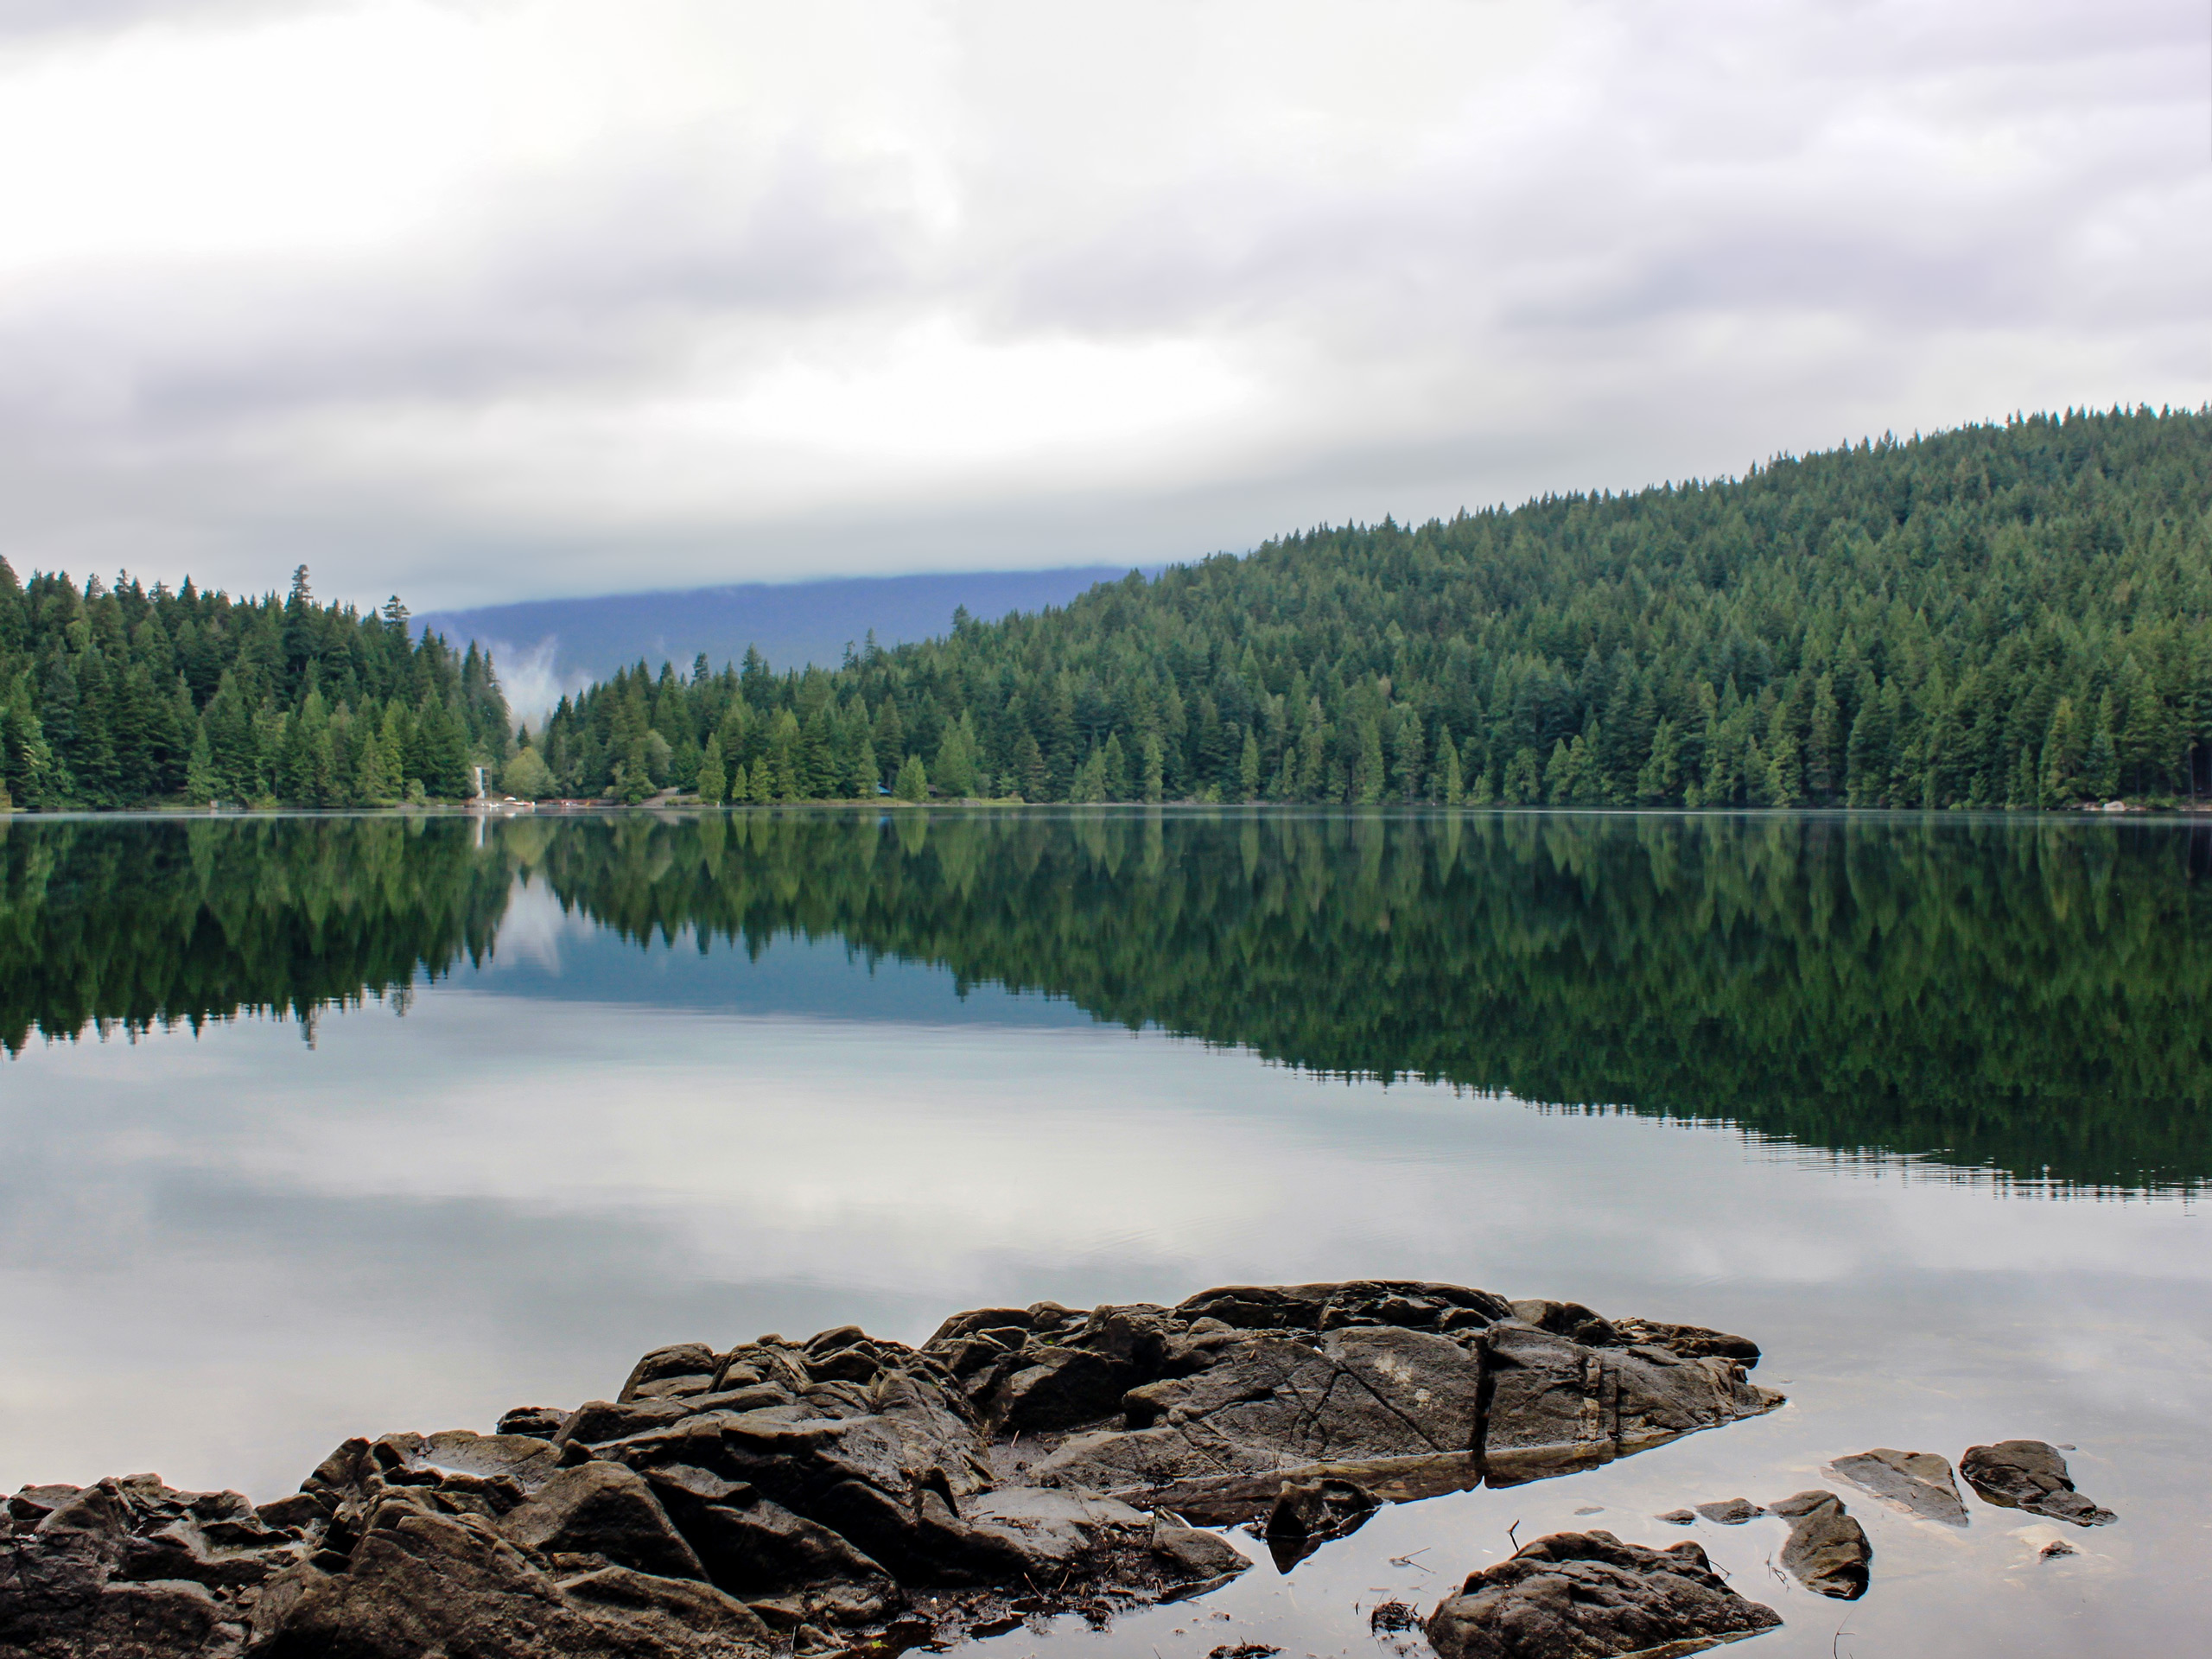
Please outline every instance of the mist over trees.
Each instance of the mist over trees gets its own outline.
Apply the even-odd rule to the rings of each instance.
[[[250,600],[199,591],[189,580],[175,593],[119,575],[111,588],[94,577],[79,588],[64,573],[34,573],[26,584],[0,559],[0,799],[22,809],[115,809],[154,803],[373,806],[469,794],[474,764],[498,764],[509,746],[508,712],[490,659],[473,645],[459,657],[435,633],[410,640],[407,611],[395,597],[380,613],[315,602],[305,566],[296,570],[288,595]]]
[[[670,786],[734,803],[938,794],[1079,802],[1173,800],[1680,806],[2034,807],[2192,792],[2212,727],[2212,411],[2140,410],[2031,417],[1774,461],[1740,480],[1545,499],[1423,524],[1315,529],[1234,556],[1099,586],[1066,607],[982,623],[961,612],[940,640],[850,653],[842,669],[776,674],[756,653],[726,669],[634,666],[554,710],[535,763],[562,793],[639,800]]]

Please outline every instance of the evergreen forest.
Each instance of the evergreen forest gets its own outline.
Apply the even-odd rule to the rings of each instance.
[[[869,798],[1685,807],[2031,808],[2187,800],[2212,791],[2212,412],[2144,410],[2032,416],[1772,461],[1739,479],[1542,499],[1421,524],[1326,527],[1093,589],[1065,607],[986,622],[957,612],[943,638],[885,650],[869,639],[836,669],[642,663],[560,702],[535,733],[514,728],[489,656],[412,632],[398,600],[372,613],[314,601],[303,566],[281,600],[35,573],[24,583],[0,560],[0,809],[101,809],[165,804],[361,807],[468,795],[477,765],[514,796],[639,802],[661,796],[753,804]]]
[[[512,793],[643,799],[671,788],[716,802],[945,796],[1052,801],[1392,802],[1640,806],[2043,807],[2192,797],[2212,776],[2212,410],[2042,416],[1773,461],[1738,480],[1544,499],[1422,524],[1326,528],[1093,589],[1068,606],[988,623],[958,613],[948,635],[925,643],[850,652],[842,669],[777,673],[755,653],[741,666],[639,664],[561,704],[508,775]]]
[[[458,656],[434,632],[413,639],[406,610],[396,598],[377,613],[314,601],[305,566],[296,570],[288,596],[245,600],[200,590],[188,580],[176,592],[120,575],[111,588],[95,577],[79,588],[64,574],[34,573],[26,584],[0,559],[0,809],[106,810],[168,803],[362,808],[470,795],[475,764],[499,765],[512,740],[492,661],[473,645]]]

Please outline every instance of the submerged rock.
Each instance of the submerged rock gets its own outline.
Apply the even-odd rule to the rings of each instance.
[[[1948,1460],[1937,1454],[1880,1448],[1838,1459],[1829,1465],[1832,1472],[1916,1516],[1962,1528],[1969,1522]]]
[[[2101,1508],[2075,1490],[2063,1457],[2050,1444],[2031,1440],[2014,1440],[1970,1448],[1961,1459],[1961,1470],[1980,1496],[1993,1504],[2018,1509],[2085,1527],[2108,1524],[2117,1519],[2115,1512]]]
[[[1213,1587],[1250,1565],[1236,1547],[1193,1524],[1258,1520],[1285,1563],[1361,1522],[1377,1503],[1549,1473],[1770,1408],[1780,1399],[1747,1382],[1756,1347],[1718,1332],[1602,1318],[1573,1303],[1511,1304],[1486,1292],[1426,1282],[1217,1288],[1176,1306],[990,1308],[955,1316],[918,1350],[842,1326],[801,1343],[675,1344],[645,1355],[610,1401],[508,1411],[494,1433],[398,1433],[345,1441],[291,1495],[256,1509],[239,1495],[175,1492],[151,1476],[19,1492],[0,1522],[0,1649],[55,1659],[280,1659],[341,1653],[356,1659],[464,1651],[473,1659],[694,1659],[858,1644],[938,1645],[1070,1610],[1090,1618]]]
[[[1868,1587],[1872,1550],[1861,1525],[1849,1516],[1842,1502],[1832,1492],[1815,1490],[1801,1492],[1769,1506],[1771,1513],[1789,1520],[1791,1527],[1782,1553],[1782,1565],[1808,1589],[1834,1599],[1850,1600],[1862,1596]]]
[[[1607,1531],[1557,1534],[1536,1540],[1502,1563],[1477,1572],[1427,1619],[1427,1634],[1442,1659],[1586,1659],[1661,1650],[1678,1654],[1777,1627],[1783,1622],[1771,1609],[1738,1595],[1713,1570],[1700,1546],[1688,1541],[1659,1551],[1624,1543]]]
[[[1287,1573],[1329,1540],[1354,1532],[1374,1514],[1378,1506],[1376,1499],[1361,1487],[1346,1480],[1317,1479],[1301,1482],[1285,1481],[1261,1529],[1279,1572]]]
[[[1765,1509],[1741,1497],[1701,1503],[1695,1506],[1697,1515],[1720,1525],[1734,1526],[1741,1525],[1768,1513]]]

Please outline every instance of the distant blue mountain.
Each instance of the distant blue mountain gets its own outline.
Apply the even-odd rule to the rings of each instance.
[[[715,669],[756,646],[777,670],[814,664],[834,667],[872,631],[884,646],[945,634],[959,606],[982,620],[1065,603],[1098,582],[1119,580],[1125,568],[1095,565],[1049,569],[848,578],[780,584],[749,583],[696,589],[532,601],[418,615],[415,626],[442,632],[457,646],[472,639],[493,651],[503,683],[518,715],[542,712],[559,696],[642,658],[654,667],[670,660],[686,671],[702,652]]]

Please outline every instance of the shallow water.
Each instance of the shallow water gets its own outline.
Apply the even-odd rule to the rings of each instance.
[[[1753,1653],[2189,1651],[2211,1609],[2211,1256],[2203,1247],[2211,887],[2197,830],[2140,823],[1134,813],[441,821],[15,822],[1,835],[0,1319],[0,1484],[156,1469],[173,1483],[276,1496],[348,1433],[488,1425],[505,1408],[607,1395],[646,1346],[855,1323],[914,1341],[957,1307],[1031,1301],[1172,1300],[1220,1281],[1429,1277],[1745,1332],[1785,1409],[1561,1479],[1403,1505],[1281,1577],[1268,1562],[1204,1601],[993,1640],[992,1651],[1184,1655],[1256,1639],[1297,1655],[1371,1651],[1366,1611],[1391,1593],[1429,1605],[1460,1575],[1548,1531],[1595,1525],[1655,1546],[1691,1536],[1789,1624]],[[1775,1576],[1780,1522],[1678,1529],[1650,1517],[1685,1503],[1819,1486],[1827,1459],[1878,1445],[1942,1452],[2013,1436],[2066,1441],[2080,1485],[2121,1519],[2086,1533],[1978,1503],[1965,1532],[1913,1521],[1839,1485],[1876,1548],[1872,1590],[1841,1605]],[[2081,1554],[2045,1562],[2035,1552],[2062,1532]]]

